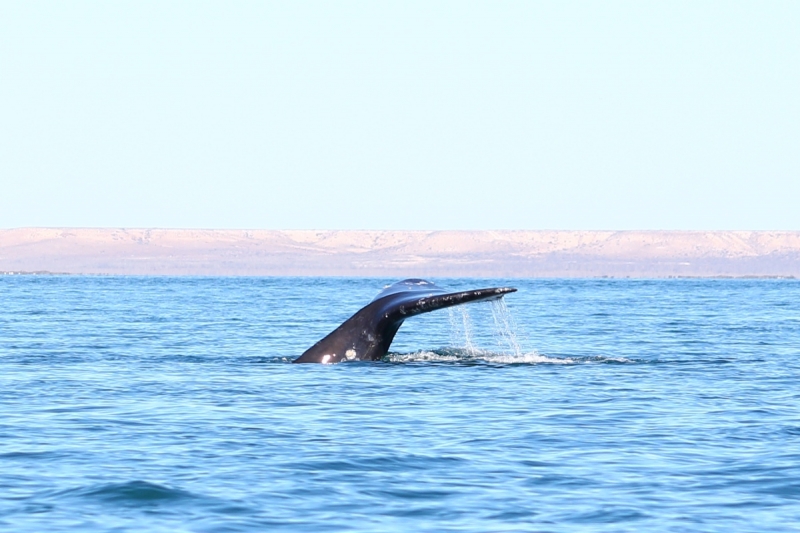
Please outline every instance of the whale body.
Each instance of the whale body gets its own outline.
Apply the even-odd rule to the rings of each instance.
[[[498,299],[518,289],[508,287],[490,288],[448,293],[431,282],[420,279],[407,279],[388,286],[369,303],[328,335],[316,343],[293,362],[298,363],[320,363],[327,364],[345,361],[372,361],[379,360],[385,356],[396,333],[405,319],[424,313],[466,303]]]

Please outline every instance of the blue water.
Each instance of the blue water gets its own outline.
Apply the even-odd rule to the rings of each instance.
[[[290,361],[372,298],[390,279],[53,277],[5,276],[0,277],[0,529],[11,531],[729,531],[799,531],[800,522],[800,282],[789,280],[437,280],[453,290],[512,284],[520,291],[506,297],[508,312],[490,304],[471,304],[467,313],[440,311],[406,321],[386,362],[291,366]]]

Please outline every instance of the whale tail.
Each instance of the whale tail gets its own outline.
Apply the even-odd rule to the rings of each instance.
[[[293,362],[298,363],[333,363],[351,360],[378,360],[385,356],[397,331],[405,319],[424,313],[467,303],[498,299],[517,289],[508,287],[480,289],[448,293],[431,282],[418,279],[408,279],[386,287],[373,301],[353,315],[335,330],[315,344]]]

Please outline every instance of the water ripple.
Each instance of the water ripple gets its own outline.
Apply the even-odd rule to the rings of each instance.
[[[518,286],[504,307],[476,304],[454,314],[433,313],[406,320],[384,362],[293,366],[290,361],[348,317],[391,280],[276,278],[155,278],[0,276],[0,529],[11,531],[236,531],[795,531],[800,520],[800,396],[800,282],[788,280],[438,280],[454,290],[497,285]]]

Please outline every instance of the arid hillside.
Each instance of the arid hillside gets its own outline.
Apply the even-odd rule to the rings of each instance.
[[[22,228],[0,231],[0,272],[43,272],[85,274],[178,275],[418,276],[553,277],[800,276],[800,232],[714,231],[320,231]]]

